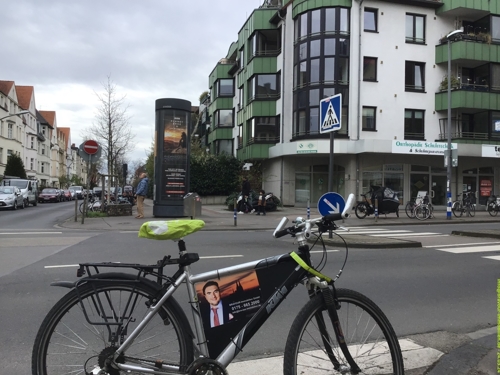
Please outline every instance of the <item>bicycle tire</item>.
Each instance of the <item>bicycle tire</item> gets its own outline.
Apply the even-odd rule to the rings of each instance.
[[[355,214],[359,219],[363,219],[367,216],[368,206],[363,202],[357,205],[355,209]]]
[[[157,290],[145,282],[133,283],[120,280],[111,281],[93,281],[72,290],[59,300],[44,319],[36,337],[32,354],[32,375],[55,375],[73,373],[97,373],[95,369],[102,368],[99,362],[107,354],[112,354],[113,350],[110,341],[111,331],[108,332],[107,325],[90,324],[85,317],[81,306],[85,306],[85,310],[92,321],[103,323],[102,314],[109,319],[114,317],[118,320],[128,321],[124,337],[120,338],[120,344],[143,318],[148,311],[147,305],[157,293]],[[174,300],[168,299],[160,311],[138,337],[124,355],[124,362],[130,357],[137,359],[144,359],[150,361],[158,360],[182,366],[188,365],[193,360],[193,344],[189,340],[192,336],[187,318]],[[127,311],[126,301],[133,308]],[[99,303],[99,298],[103,305],[99,313]],[[111,330],[117,329],[110,326]]]
[[[430,210],[428,205],[426,204],[420,204],[415,207],[414,212],[415,217],[419,220],[427,220],[431,215],[431,210]]]
[[[490,215],[494,217],[497,216],[498,212],[498,210],[496,204],[494,202],[490,202],[487,207],[487,210]]]
[[[452,205],[452,211],[455,217],[460,217],[463,215],[463,211],[462,204],[458,201],[454,201]]]
[[[408,202],[405,207],[405,211],[407,216],[410,218],[415,218],[414,213],[413,215],[414,204],[412,202]]]
[[[82,202],[79,206],[79,210],[82,215],[83,213],[84,202]]]
[[[468,213],[470,217],[474,217],[475,215],[475,206],[473,204],[469,204],[468,207]]]
[[[376,304],[364,295],[348,289],[337,289],[336,293],[340,307],[337,311],[341,328],[350,353],[363,374],[376,374],[381,373],[399,375],[404,374],[404,363],[398,339],[388,319]],[[330,345],[332,353],[342,366],[349,366],[335,338],[335,334],[322,296],[318,294],[311,299],[301,310],[293,322],[286,343],[284,357],[284,375],[291,375],[325,373],[334,373],[334,367],[328,356],[324,342],[325,338]],[[320,332],[320,325],[328,331]],[[341,373],[351,374],[347,370]]]

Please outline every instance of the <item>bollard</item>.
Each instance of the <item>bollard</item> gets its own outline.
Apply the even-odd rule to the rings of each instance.
[[[84,202],[82,212],[82,217],[81,224],[84,224],[84,218],[87,211],[87,200],[88,194],[86,194],[84,198]]]
[[[234,200],[234,226],[237,226],[237,201],[235,197]]]
[[[77,222],[78,210],[78,197],[75,192],[75,217],[74,221]]]
[[[376,198],[375,201],[375,220],[377,223],[378,219],[378,198]]]

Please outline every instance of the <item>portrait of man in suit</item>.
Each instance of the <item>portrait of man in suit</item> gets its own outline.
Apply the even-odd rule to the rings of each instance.
[[[208,281],[203,287],[203,294],[205,298],[209,305],[209,309],[205,309],[205,311],[202,311],[202,317],[205,327],[217,327],[222,325],[228,322],[235,317],[230,313],[230,307],[221,300],[220,291],[218,283],[214,281]]]

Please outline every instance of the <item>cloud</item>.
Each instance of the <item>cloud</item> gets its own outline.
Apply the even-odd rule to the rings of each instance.
[[[88,0],[79,2],[72,0],[54,0],[48,1],[24,0],[3,2],[0,17],[2,28],[2,45],[1,80],[13,80],[19,85],[31,85],[35,87],[35,98],[38,109],[56,111],[59,126],[71,127],[72,142],[78,145],[83,141],[82,132],[94,121],[97,105],[96,93],[103,93],[103,85],[109,75],[116,85],[118,96],[126,96],[125,102],[129,105],[130,124],[136,136],[136,150],[129,156],[131,160],[145,159],[144,149],[149,149],[154,133],[154,104],[156,99],[174,97],[188,100],[197,106],[200,93],[208,89],[208,77],[219,59],[225,57],[232,42],[237,40],[239,30],[253,10],[262,4],[263,0],[232,1],[228,0],[195,1],[151,0],[136,1],[128,0]]]

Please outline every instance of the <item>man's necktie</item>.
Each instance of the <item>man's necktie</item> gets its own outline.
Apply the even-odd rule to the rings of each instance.
[[[218,308],[212,308],[214,316],[214,327],[218,326],[220,325],[219,318],[217,312]]]

